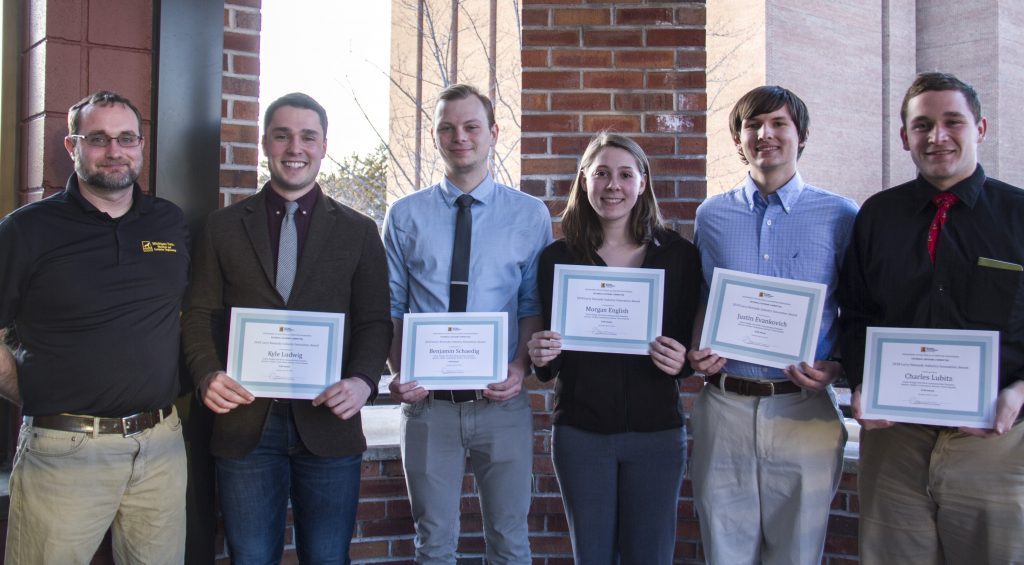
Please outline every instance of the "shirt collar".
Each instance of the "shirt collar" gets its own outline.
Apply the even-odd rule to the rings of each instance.
[[[492,199],[495,192],[495,184],[493,179],[489,173],[470,193],[476,201],[486,204]],[[456,199],[464,193],[453,184],[445,176],[439,184],[442,196],[447,206],[451,207],[455,206]]]
[[[66,184],[65,190],[69,197],[75,202],[87,213],[108,219],[120,220],[132,214],[145,214],[152,208],[152,201],[149,199],[142,198],[143,193],[138,183],[133,183],[132,192],[132,204],[129,210],[122,216],[118,218],[112,218],[106,213],[99,210],[82,195],[78,180],[77,173],[72,173],[69,178]]]
[[[987,177],[981,165],[979,163],[972,175],[952,186],[947,191],[957,196],[958,200],[969,208],[973,208],[984,187]],[[931,204],[933,196],[940,190],[926,180],[919,174],[916,180],[913,198],[918,204],[918,209],[922,209]]]
[[[785,184],[774,192],[778,197],[783,208],[786,213],[790,213],[792,208],[797,201],[805,186],[805,184],[798,171]],[[742,188],[745,202],[749,210],[753,211],[759,189],[748,171]]]
[[[265,194],[266,204],[267,208],[271,211],[284,213],[287,200],[285,199],[272,189],[269,182],[262,187]],[[308,192],[301,197],[295,200],[299,207],[296,213],[302,213],[309,214],[313,209],[322,190],[316,182],[313,189]]]

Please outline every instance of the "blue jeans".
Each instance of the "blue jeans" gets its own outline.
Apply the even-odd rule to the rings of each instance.
[[[216,458],[219,494],[227,541],[233,563],[245,565],[278,564],[282,558],[287,501],[291,495],[297,553],[301,563],[334,564],[350,564],[348,555],[359,497],[361,455],[333,458],[316,456],[305,449],[297,433],[288,403],[274,403],[259,444],[252,452],[242,458]]]

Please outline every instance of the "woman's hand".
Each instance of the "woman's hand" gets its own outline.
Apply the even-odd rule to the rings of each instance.
[[[673,376],[677,375],[682,371],[686,358],[686,347],[677,341],[669,337],[663,336],[658,336],[651,343],[649,353],[655,366],[662,371]]]
[[[561,353],[561,335],[553,331],[546,330],[533,333],[528,343],[528,351],[532,364],[536,367],[544,367],[554,359]]]

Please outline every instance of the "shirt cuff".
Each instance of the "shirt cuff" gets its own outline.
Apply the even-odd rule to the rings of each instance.
[[[372,405],[376,399],[378,395],[378,388],[377,384],[372,381],[369,377],[360,373],[353,373],[350,377],[358,378],[364,381],[370,388],[371,393],[366,402],[366,405]]]

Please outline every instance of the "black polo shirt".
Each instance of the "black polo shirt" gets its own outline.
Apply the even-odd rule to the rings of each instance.
[[[0,221],[0,327],[15,326],[21,345],[15,353],[24,414],[45,415],[66,412],[98,416],[119,417],[167,406],[177,396],[181,301],[188,281],[188,237],[182,211],[170,201],[146,196],[135,185],[131,210],[116,220],[92,206],[79,192],[77,176],[71,175],[64,192],[20,208]]]
[[[1000,331],[1000,389],[1024,378],[1024,272],[987,266],[983,258],[1024,266],[1024,191],[988,177],[979,165],[970,177],[947,189],[959,199],[950,209],[937,243],[935,265],[930,262],[927,241],[929,228],[937,209],[931,198],[940,191],[920,176],[915,180],[874,195],[865,202],[856,219],[853,237],[841,275],[840,294],[843,364],[852,387],[862,382],[866,326],[991,330]]]

